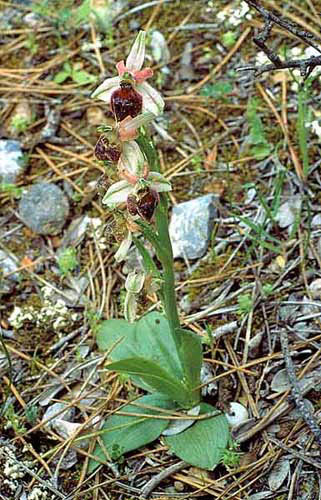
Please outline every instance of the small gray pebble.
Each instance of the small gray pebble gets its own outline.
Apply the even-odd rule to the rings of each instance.
[[[132,31],[137,31],[140,27],[140,22],[136,19],[131,19],[129,22],[129,29]]]
[[[22,172],[24,168],[23,161],[23,153],[19,141],[11,140],[6,140],[2,139],[0,142],[0,183],[9,184],[14,184],[18,175]]]
[[[316,228],[320,226],[321,226],[321,214],[316,214],[312,219],[311,224],[312,228]]]
[[[39,183],[33,185],[27,193],[22,196],[19,205],[19,213],[25,224],[36,233],[41,234],[54,235],[59,233],[64,225],[69,212],[69,204],[67,198],[59,187],[53,184],[45,183]]]
[[[279,207],[279,210],[275,218],[281,228],[286,228],[294,224],[299,213],[301,208],[302,202],[302,198],[298,195],[293,196]]]
[[[214,206],[214,202],[217,197],[213,194],[209,194],[174,206],[170,223],[169,230],[171,240],[173,248],[173,252],[174,258],[181,257],[186,257],[189,259],[196,259],[202,257],[206,252],[210,242],[210,238],[214,223],[214,219],[217,213],[216,207]]]
[[[9,281],[10,280],[19,281],[19,274],[14,272],[18,267],[18,266],[15,260],[8,254],[4,251],[0,249],[0,272],[2,271],[5,275],[8,273],[13,273],[8,276]]]

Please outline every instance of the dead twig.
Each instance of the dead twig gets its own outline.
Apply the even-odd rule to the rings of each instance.
[[[291,387],[292,391],[292,395],[294,399],[295,404],[299,412],[309,428],[314,435],[319,445],[321,446],[321,432],[318,424],[315,418],[303,397],[302,392],[299,386],[294,367],[289,350],[288,341],[288,335],[285,329],[280,330],[280,336],[282,351],[284,356],[286,369]]]
[[[145,485],[142,489],[141,494],[141,498],[147,498],[153,490],[160,482],[168,477],[173,474],[185,468],[185,467],[189,465],[183,461],[181,461],[169,467],[162,471],[145,484]]]

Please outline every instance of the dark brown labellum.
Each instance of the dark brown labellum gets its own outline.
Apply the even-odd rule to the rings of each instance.
[[[133,216],[138,215],[145,220],[149,222],[152,219],[154,212],[159,200],[159,196],[157,192],[147,187],[140,192],[136,195],[129,195],[127,199],[127,208],[129,213]]]
[[[111,144],[105,134],[102,134],[98,140],[95,146],[95,150],[94,150],[96,158],[101,161],[109,161],[113,163],[117,163],[121,155],[121,151],[120,147],[116,144]]]
[[[130,82],[124,81],[120,83],[120,88],[114,91],[111,96],[111,109],[114,114],[117,121],[121,121],[128,116],[133,118],[142,112],[142,96],[135,90]]]
[[[141,217],[148,221],[150,221],[154,213],[156,207],[158,203],[159,199],[157,192],[156,192],[152,190],[148,190],[148,192],[141,197],[140,198],[137,204],[138,209],[138,213],[142,216]]]
[[[127,209],[130,215],[134,216],[138,214],[137,207],[137,201],[136,196],[132,195],[129,195],[127,198]]]

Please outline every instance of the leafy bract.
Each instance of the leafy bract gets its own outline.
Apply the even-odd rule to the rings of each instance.
[[[160,278],[160,274],[151,256],[148,251],[143,244],[139,239],[133,236],[133,240],[139,252],[143,259],[143,264],[146,274],[150,274],[154,277]]]
[[[111,319],[102,322],[98,328],[97,339],[97,343],[99,348],[104,351],[111,350],[109,357],[114,362],[136,357],[146,359],[156,363],[171,376],[179,380],[183,380],[183,372],[177,352],[176,347],[171,335],[168,323],[164,316],[156,312],[152,312],[144,316],[138,321],[133,324],[121,319]],[[151,390],[149,386],[138,376],[133,375],[131,377],[135,384],[146,390]]]
[[[229,427],[225,415],[221,414],[207,419],[197,421],[190,427],[182,433],[166,437],[165,441],[173,453],[191,465],[212,471],[222,458],[229,441]],[[201,403],[201,409],[200,414],[212,412],[216,409],[210,405],[205,403]]]
[[[137,415],[122,415],[114,414],[106,420],[100,432],[104,431],[100,436],[103,446],[101,446],[98,442],[92,454],[102,461],[110,462],[117,459],[125,453],[139,448],[157,439],[162,432],[167,426],[169,422],[164,412],[158,412],[157,408],[149,408],[152,407],[158,407],[162,409],[172,410],[176,408],[174,403],[164,395],[156,393],[152,395],[147,395],[139,398],[133,402],[121,408],[121,412],[133,413]],[[93,472],[102,462],[91,459],[89,463],[89,473]],[[144,416],[139,416],[140,414],[153,416],[158,414],[163,418],[151,418]],[[105,454],[104,447],[106,451],[109,456]]]

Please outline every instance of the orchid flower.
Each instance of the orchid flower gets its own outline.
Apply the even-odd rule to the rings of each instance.
[[[148,187],[150,190],[158,192],[166,192],[171,191],[172,188],[170,183],[161,173],[151,171],[148,175],[146,179],[144,178],[138,179],[136,183],[134,184],[125,179],[117,182],[110,186],[105,195],[102,201],[102,203],[112,208],[116,205],[122,203],[127,202],[127,198],[131,195],[135,195],[142,187]]]
[[[139,93],[142,98],[142,112],[151,111],[155,116],[162,114],[164,107],[164,102],[158,91],[157,91],[145,81],[154,74],[151,68],[142,69],[145,56],[145,44],[146,32],[140,31],[131,49],[126,61],[126,65],[123,61],[118,62],[116,66],[118,73],[117,77],[108,78],[93,92],[92,97],[96,97],[110,104],[112,95],[120,86],[121,82],[129,79],[132,84],[134,89]]]
[[[121,156],[118,162],[118,168],[120,175],[123,179],[111,185],[103,198],[102,203],[110,207],[120,203],[127,202],[128,196],[135,195],[143,188],[147,188],[158,193],[169,191],[172,189],[169,181],[164,178],[162,174],[153,171],[149,172],[144,156],[138,145],[135,141],[123,142],[123,147]]]
[[[127,149],[131,150],[132,148],[126,148],[124,143],[128,141],[131,142],[139,136],[139,128],[151,122],[156,116],[150,112],[146,112],[135,116],[137,117],[132,118],[128,116],[120,122],[118,122],[114,128],[110,126],[102,126],[100,130],[104,132],[99,138],[95,146],[95,155],[98,160],[103,161],[108,161],[113,163],[122,162],[122,154],[128,157],[128,153]],[[134,145],[136,151],[139,147]],[[143,159],[142,153],[139,157]],[[120,165],[120,169],[123,169],[122,165]]]

